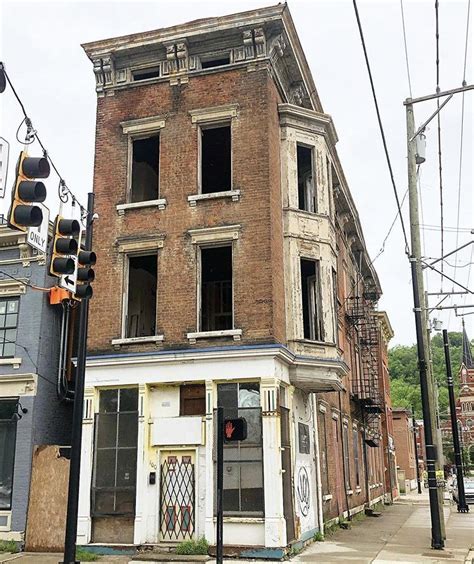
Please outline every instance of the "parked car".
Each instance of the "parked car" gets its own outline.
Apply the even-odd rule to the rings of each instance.
[[[474,504],[474,478],[464,477],[464,481],[465,497],[467,504]],[[453,498],[455,502],[458,502],[458,484],[456,478],[453,483],[452,490]]]

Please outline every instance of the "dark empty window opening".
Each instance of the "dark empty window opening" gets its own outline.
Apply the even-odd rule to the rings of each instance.
[[[231,130],[230,125],[211,128],[201,129],[201,193],[211,193],[231,190]]]
[[[233,328],[232,299],[232,249],[229,245],[225,247],[219,247],[205,248],[201,249],[201,331],[211,331],[228,330]]]
[[[230,63],[230,54],[222,54],[212,58],[201,60],[201,68],[206,69],[220,66],[229,65]]]
[[[132,71],[132,76],[134,81],[140,81],[154,78],[158,78],[160,75],[160,71],[159,67],[151,67],[153,68],[148,68],[136,70]]]
[[[322,313],[322,306],[320,280],[320,276],[319,261],[301,259],[301,278],[303,317],[304,338],[317,341],[324,341],[324,329]]]
[[[154,136],[143,139],[137,139],[133,140],[132,153],[132,168],[131,191],[131,202],[139,202],[158,199],[159,167],[159,136]]]
[[[298,205],[299,209],[311,212],[317,212],[317,207],[315,181],[313,167],[313,149],[298,145],[297,146],[297,166],[298,188]]]
[[[149,255],[147,256],[130,257],[129,262],[128,299],[126,326],[126,337],[129,338],[151,336],[155,335],[156,315],[157,268],[157,255]]]

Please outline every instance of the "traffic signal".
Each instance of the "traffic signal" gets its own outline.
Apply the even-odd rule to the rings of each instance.
[[[239,417],[240,418],[226,419],[224,421],[224,438],[225,442],[244,441],[247,437],[247,422],[245,418]]]
[[[65,275],[74,274],[76,268],[76,264],[78,248],[78,243],[76,239],[80,233],[80,225],[78,220],[72,219],[66,219],[58,215],[55,220],[50,267],[50,275],[59,277]]]
[[[93,290],[90,284],[95,280],[95,271],[91,268],[96,262],[96,256],[95,252],[91,251],[80,250],[78,254],[78,264],[77,275],[76,290],[74,297],[78,299],[86,299],[91,298],[93,294]]]
[[[9,226],[20,230],[26,232],[29,227],[37,227],[41,225],[43,220],[43,215],[41,207],[33,204],[44,202],[46,198],[46,189],[44,183],[35,179],[43,179],[48,177],[50,172],[50,166],[46,157],[28,157],[27,152],[22,150],[17,163],[15,184],[13,188],[12,201],[8,216],[8,220]]]

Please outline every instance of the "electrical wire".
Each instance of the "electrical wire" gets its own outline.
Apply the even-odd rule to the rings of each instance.
[[[421,177],[421,168],[418,164],[417,171],[417,178],[420,209],[421,220],[423,224],[424,222],[423,194],[422,188]],[[422,237],[423,248],[422,252],[423,256],[425,254],[427,249],[426,244],[425,231],[423,230],[421,231]],[[429,293],[429,280],[428,273],[425,269],[425,288]]]
[[[35,290],[46,292],[50,292],[51,288],[48,288],[34,285],[26,281],[16,277],[9,274],[4,271],[0,270],[0,274],[1,274],[15,281],[31,288]]]
[[[406,30],[403,4],[403,0],[400,0],[401,15],[402,21],[403,34],[404,44],[405,55],[407,75],[409,90],[410,98],[413,98],[412,92],[411,77],[410,73],[409,60],[407,42]]]
[[[368,73],[373,98],[377,116],[378,123],[383,144],[386,159],[390,175],[392,185],[394,193],[403,233],[405,245],[405,252],[408,257],[410,255],[408,240],[402,213],[401,212],[401,206],[393,172],[390,156],[388,150],[384,129],[380,113],[373,79],[364,36],[360,19],[356,0],[353,0],[353,5],[357,22],[360,37]]]
[[[441,227],[440,240],[440,256],[444,256],[444,213],[442,163],[441,125],[440,100],[439,97],[436,99],[438,112],[437,115],[437,130],[438,152],[439,187],[440,213],[440,223]],[[436,54],[436,93],[440,93],[440,76],[439,53],[439,1],[435,0],[435,32]],[[443,275],[440,278],[440,288],[443,292]],[[441,273],[444,273],[444,264],[441,262]]]
[[[37,132],[33,130],[32,122],[27,113],[24,105],[13,85],[5,68],[4,63],[0,61],[0,72],[3,72],[8,83],[15,97],[21,108],[24,117],[17,130],[16,137],[19,142],[23,144],[29,145],[36,139],[43,151],[44,157],[47,158],[51,166],[59,178],[60,180],[60,189],[59,193],[61,199],[61,191],[64,195],[66,192],[71,199],[73,204],[77,203],[81,210],[81,216],[86,218],[89,214],[88,209],[81,205],[74,193],[70,190],[40,138]],[[18,134],[21,127],[24,123],[27,125],[28,131],[25,142],[18,139]],[[31,134],[30,131],[34,131]]]

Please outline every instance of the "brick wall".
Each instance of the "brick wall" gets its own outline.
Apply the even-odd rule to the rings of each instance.
[[[152,233],[165,235],[164,245],[158,255],[157,332],[165,335],[164,347],[187,346],[186,332],[196,331],[196,250],[187,234],[188,229],[233,224],[242,225],[239,238],[234,244],[234,285],[235,327],[243,330],[243,342],[284,342],[284,306],[282,255],[281,213],[279,149],[278,99],[274,85],[265,68],[252,72],[234,70],[190,78],[188,84],[175,86],[162,83],[117,91],[115,95],[98,99],[94,188],[96,195],[96,209],[101,219],[96,223],[95,248],[99,257],[90,314],[89,353],[109,353],[111,339],[120,337],[122,296],[123,260],[116,246],[117,238],[125,236],[145,236]],[[186,197],[197,192],[198,132],[191,122],[189,110],[231,104],[239,104],[238,116],[232,126],[233,188],[241,190],[241,200],[233,203],[230,199],[198,202],[196,207],[190,207]],[[127,136],[122,133],[120,122],[149,116],[164,116],[167,122],[160,134],[160,197],[167,200],[167,209],[148,208],[128,211],[120,218],[114,206],[126,200]],[[148,350],[134,345],[129,351]]]

